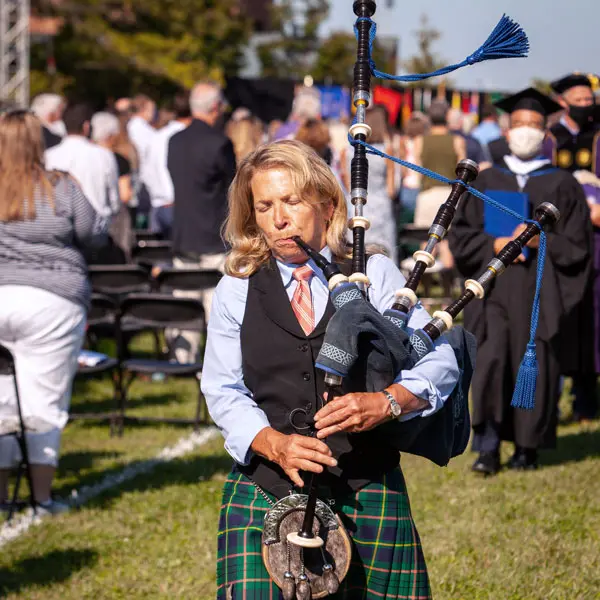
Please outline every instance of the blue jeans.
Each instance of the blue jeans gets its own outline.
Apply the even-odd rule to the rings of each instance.
[[[151,212],[150,227],[152,231],[161,233],[164,239],[171,239],[173,220],[173,204],[159,207],[152,207]]]

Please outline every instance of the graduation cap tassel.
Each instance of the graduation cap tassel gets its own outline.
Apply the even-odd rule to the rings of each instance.
[[[376,69],[372,58],[370,60],[371,68],[373,75],[378,78],[402,82],[415,82],[424,80],[428,78],[444,75],[466,66],[472,65],[486,60],[506,58],[517,58],[527,56],[529,49],[529,42],[526,34],[519,24],[504,14],[495,28],[481,47],[461,62],[447,66],[430,73],[403,75],[396,76],[385,73]],[[356,21],[366,20],[371,23],[370,36],[370,53],[372,57],[372,47],[376,32],[376,24],[367,18],[360,18]]]
[[[540,306],[540,294],[543,276],[546,250],[546,233],[540,228],[540,239],[538,252],[536,276],[536,287],[532,311],[530,327],[530,337],[525,354],[520,366],[514,391],[511,404],[515,408],[519,408],[527,410],[533,410],[535,403],[536,379],[537,381],[538,367],[536,351],[535,337],[538,323]]]

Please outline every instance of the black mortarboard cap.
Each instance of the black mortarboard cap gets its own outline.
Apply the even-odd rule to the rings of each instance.
[[[510,113],[520,109],[531,110],[537,112],[545,117],[563,109],[561,105],[556,102],[546,95],[540,92],[536,89],[530,87],[495,103],[496,107],[503,111]]]
[[[579,73],[573,73],[551,83],[550,85],[554,92],[561,94],[574,87],[583,86],[592,88],[592,83],[587,75]]]

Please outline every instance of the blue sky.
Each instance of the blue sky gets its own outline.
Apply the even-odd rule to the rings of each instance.
[[[571,71],[600,72],[600,0],[417,0],[393,0],[394,8],[386,8],[387,0],[379,0],[374,18],[378,27],[378,34],[398,37],[400,59],[406,58],[416,53],[416,42],[413,32],[418,29],[420,17],[423,13],[428,15],[430,24],[442,32],[442,38],[433,46],[439,56],[450,63],[461,61],[483,43],[504,12],[521,24],[527,33],[530,41],[529,58],[490,61],[462,69],[449,75],[456,87],[506,91],[515,91],[528,86],[534,77],[553,80]],[[352,11],[352,0],[330,0],[331,6],[330,15],[322,30],[323,35],[335,30],[351,31],[355,17]]]

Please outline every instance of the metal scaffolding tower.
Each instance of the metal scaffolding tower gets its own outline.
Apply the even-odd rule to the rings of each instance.
[[[29,26],[30,4],[29,0],[0,0],[0,101],[14,102],[18,107],[26,107],[29,103],[29,59],[30,45]]]

